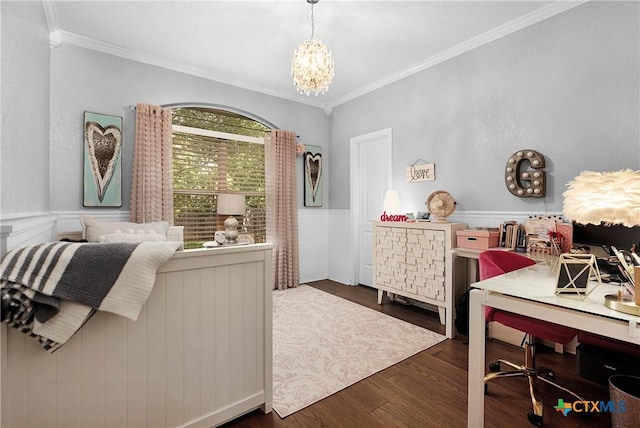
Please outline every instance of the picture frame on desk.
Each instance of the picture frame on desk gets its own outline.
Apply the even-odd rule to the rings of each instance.
[[[592,254],[560,254],[558,261],[558,275],[556,291],[556,295],[567,293],[577,294],[582,299],[586,298],[601,282],[599,271],[597,265],[596,257]],[[596,282],[589,288],[589,281]]]

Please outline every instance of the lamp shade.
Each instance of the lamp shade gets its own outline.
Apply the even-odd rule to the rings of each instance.
[[[567,185],[567,189],[564,193],[563,213],[566,218],[581,224],[619,224],[629,227],[640,226],[640,172],[627,169],[615,172],[600,172],[584,171]]]
[[[327,91],[334,76],[334,62],[328,49],[320,40],[313,39],[304,41],[294,52],[294,56],[292,62],[292,74],[295,86],[298,91],[308,96],[312,91],[316,95],[323,94]]]
[[[217,206],[216,213],[223,215],[241,215],[245,214],[245,195],[239,194],[219,194],[217,200]]]
[[[390,215],[395,214],[400,214],[400,206],[399,199],[397,191],[393,190],[387,190],[385,194],[383,205],[383,211]]]

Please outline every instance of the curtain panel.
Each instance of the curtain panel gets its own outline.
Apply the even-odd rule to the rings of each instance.
[[[146,104],[136,104],[136,121],[132,184],[131,193],[131,208],[130,217],[131,221],[139,223],[162,221],[167,221],[173,226],[173,171],[172,126],[172,109]]]
[[[274,288],[281,290],[299,286],[298,212],[296,164],[296,134],[290,131],[280,130],[273,130],[265,136],[265,158],[267,221],[267,241],[273,244]]]

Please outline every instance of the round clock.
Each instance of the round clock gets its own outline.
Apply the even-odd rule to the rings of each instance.
[[[222,231],[216,231],[214,235],[214,239],[219,245],[223,245],[226,241],[226,236],[224,232]]]

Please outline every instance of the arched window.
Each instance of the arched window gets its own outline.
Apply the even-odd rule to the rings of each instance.
[[[173,152],[174,222],[175,226],[184,226],[184,236],[185,248],[200,248],[203,242],[212,241],[216,230],[224,230],[223,222],[227,216],[216,215],[218,195],[228,193],[245,195],[246,214],[236,216],[240,224],[238,232],[247,234],[257,243],[266,241],[265,167],[263,135],[271,129],[261,122],[231,111],[207,107],[173,107]]]

